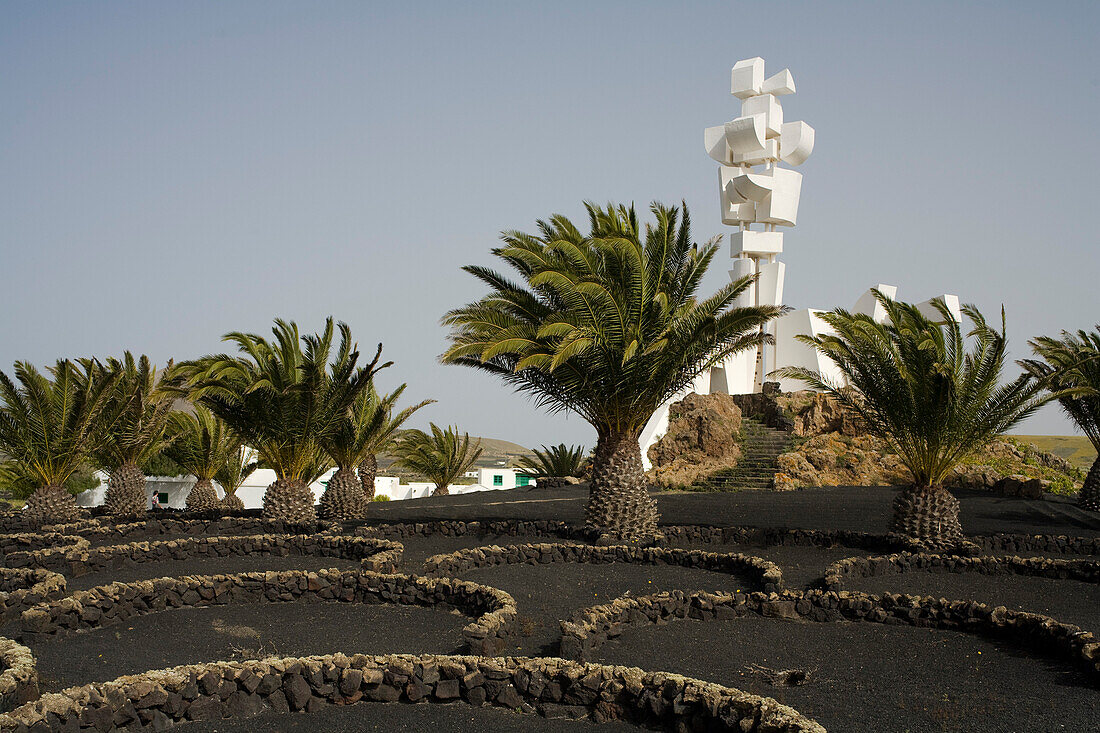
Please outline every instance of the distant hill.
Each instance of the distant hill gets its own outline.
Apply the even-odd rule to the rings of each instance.
[[[1012,435],[1013,438],[1036,445],[1039,449],[1062,457],[1073,465],[1086,471],[1090,469],[1098,454],[1087,437],[1080,436],[1036,435]]]
[[[471,435],[471,441],[480,440],[483,452],[476,464],[479,467],[495,467],[500,466],[502,461],[507,465],[514,465],[521,457],[534,455],[531,450],[520,445],[506,440],[489,438],[477,438]],[[380,455],[379,460],[379,469],[389,469],[394,459],[388,455]],[[391,475],[396,472],[390,471]]]

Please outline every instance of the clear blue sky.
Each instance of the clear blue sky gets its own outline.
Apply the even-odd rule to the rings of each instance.
[[[904,300],[954,292],[991,314],[1004,304],[1015,356],[1025,355],[1027,338],[1100,322],[1100,257],[1094,220],[1100,163],[1100,3],[740,3],[598,2],[494,3],[264,2],[0,2],[0,363],[136,350],[163,362],[221,350],[220,334],[235,329],[267,332],[275,315],[315,330],[329,313],[348,322],[363,345],[382,341],[394,361],[382,386],[407,381],[409,398],[437,398],[421,418],[527,444],[593,441],[588,425],[574,417],[548,416],[485,375],[436,363],[446,343],[439,316],[482,292],[460,265],[487,262],[501,229],[526,229],[553,212],[580,217],[582,201],[688,202],[699,240],[724,232],[718,218],[715,164],[703,153],[702,129],[737,116],[739,105],[728,93],[729,68],[741,57],[763,56],[771,73],[789,66],[799,91],[783,101],[788,119],[804,119],[817,129],[817,150],[806,164],[799,226],[786,237],[787,303],[796,307],[849,306],[871,284],[897,284]],[[1070,432],[1056,408],[1049,408],[1025,426],[1024,432]],[[723,260],[707,282],[711,290],[726,278]]]

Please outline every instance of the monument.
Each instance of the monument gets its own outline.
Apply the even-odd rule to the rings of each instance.
[[[781,229],[796,226],[803,176],[792,168],[803,164],[814,150],[815,130],[804,121],[785,122],[780,97],[796,93],[794,78],[788,68],[766,78],[764,59],[756,57],[737,62],[731,70],[731,94],[741,102],[740,115],[728,122],[704,129],[705,153],[717,163],[721,223],[738,229],[729,235],[732,266],[728,275],[735,280],[748,275],[758,275],[756,282],[744,292],[735,305],[783,304],[785,264],[777,259],[783,252],[784,234]],[[793,310],[769,324],[772,344],[738,353],[698,377],[694,383],[660,407],[647,423],[640,440],[644,466],[649,469],[648,448],[667,432],[669,406],[690,393],[706,394],[715,393],[743,394],[760,392],[770,372],[785,366],[803,366],[841,380],[840,374],[830,360],[796,338],[799,334],[820,335],[831,330],[814,309]],[[868,314],[880,322],[886,315],[869,288],[856,302],[852,312]],[[955,295],[940,295],[956,319],[961,320],[959,300]],[[776,379],[785,392],[805,388],[799,381]],[[940,317],[930,300],[919,304],[926,315]],[[892,298],[896,296],[897,287],[879,283],[876,288]]]

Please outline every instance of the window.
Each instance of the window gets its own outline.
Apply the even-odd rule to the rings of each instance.
[[[158,492],[158,502],[162,505],[167,505],[169,501],[169,496],[167,492]]]
[[[530,477],[526,475],[518,475],[517,478],[517,486],[529,486]]]
[[[503,476],[499,474],[495,474],[493,477],[493,486],[503,486]]]

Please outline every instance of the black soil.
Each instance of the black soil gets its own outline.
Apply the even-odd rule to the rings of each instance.
[[[900,489],[895,487],[828,487],[785,492],[751,491],[716,493],[655,493],[661,523],[855,530],[876,533],[885,533],[892,502]],[[393,522],[445,520],[526,519],[550,519],[581,523],[589,491],[585,485],[552,489],[524,489],[370,504],[368,515],[372,522]],[[1077,508],[1071,498],[1048,495],[1042,501],[996,496],[981,490],[952,490],[961,503],[960,518],[966,534],[1016,533],[1100,536],[1100,516]]]
[[[172,610],[135,618],[130,622],[35,642],[30,645],[38,661],[42,691],[56,691],[69,686],[113,679],[122,675],[192,663],[273,656],[306,656],[343,652],[348,654],[427,653],[451,654],[462,653],[461,629],[470,618],[453,612],[418,607],[384,604],[373,605],[342,603],[289,603],[279,604],[235,605]]]
[[[588,607],[605,603],[625,594],[646,595],[660,591],[683,590],[688,591],[705,590],[735,592],[750,592],[758,589],[751,581],[742,576],[664,565],[645,565],[625,563],[594,564],[584,563],[557,563],[542,565],[505,565],[475,569],[462,573],[460,577],[505,590],[514,597],[518,606],[521,632],[504,654],[530,656],[557,655],[561,636],[559,622]]]
[[[764,558],[778,564],[782,570],[785,587],[795,589],[814,587],[821,581],[828,566],[840,560],[852,557],[861,557],[875,554],[858,548],[842,547],[824,547],[793,545],[766,546],[710,543],[677,543],[676,547],[687,547],[711,552],[728,553],[739,553]]]
[[[887,592],[900,592],[941,598],[975,600],[998,606],[1047,615],[1094,632],[1100,632],[1100,585],[1076,581],[1011,575],[985,575],[978,573],[955,573],[910,572],[902,574],[846,579],[845,588],[876,594]]]
[[[963,633],[867,623],[810,623],[746,617],[728,621],[677,621],[667,625],[634,628],[599,649],[597,662],[670,670],[772,697],[815,719],[831,731],[879,733],[883,731],[935,732],[950,731],[1023,731],[1094,730],[1100,715],[1100,692],[1059,662]],[[775,670],[798,669],[811,671],[811,683],[794,687],[775,687],[744,671],[751,663]]]
[[[112,582],[131,582],[162,577],[174,577],[188,575],[235,574],[249,572],[292,570],[315,570],[331,568],[348,569],[358,569],[361,565],[360,560],[331,557],[291,555],[287,556],[237,556],[202,558],[139,563],[132,563],[127,566],[66,579],[69,592],[87,589]]]
[[[350,706],[327,706],[316,712],[279,715],[268,713],[246,719],[191,723],[178,727],[181,733],[252,733],[259,730],[310,733],[317,731],[344,733],[368,731],[462,731],[466,733],[525,733],[530,730],[550,733],[622,733],[641,730],[627,723],[617,722],[599,724],[583,721],[543,718],[537,715],[518,713],[498,707],[475,708],[463,703],[446,704],[362,703]]]

